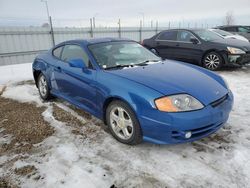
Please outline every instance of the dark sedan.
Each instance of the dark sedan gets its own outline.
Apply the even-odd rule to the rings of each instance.
[[[203,66],[208,69],[213,70],[217,70],[221,68],[224,64],[244,64],[250,62],[250,43],[238,40],[232,39],[225,39],[208,30],[202,29],[195,29],[191,30],[183,29],[172,29],[163,31],[157,34],[151,38],[143,40],[143,45],[164,59],[174,59],[197,64]]]

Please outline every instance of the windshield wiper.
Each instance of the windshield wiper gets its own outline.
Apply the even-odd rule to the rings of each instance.
[[[162,60],[146,60],[140,63],[134,65],[140,66],[143,66],[148,65],[149,62],[158,62]]]
[[[125,65],[118,65],[105,68],[105,70],[112,69],[117,69],[127,67],[133,67],[134,65],[127,64]]]

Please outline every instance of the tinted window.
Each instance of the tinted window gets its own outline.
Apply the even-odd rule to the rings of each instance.
[[[238,32],[248,33],[250,30],[247,29],[249,28],[243,27],[238,27]]]
[[[158,40],[174,40],[175,42],[177,35],[177,31],[167,31],[162,33],[161,33],[159,37],[158,36]]]
[[[187,31],[178,31],[177,37],[177,41],[190,42],[191,37],[192,38],[195,38],[195,36],[191,33]]]
[[[61,59],[64,61],[68,61],[72,59],[82,59],[86,64],[86,66],[89,66],[89,58],[85,51],[79,46],[77,45],[65,45],[65,47],[63,49]]]
[[[60,58],[61,54],[61,53],[63,46],[62,46],[60,47],[59,47],[53,50],[53,55],[58,58]]]
[[[226,27],[221,29],[223,29],[223,30],[231,32],[237,32],[237,28],[235,27]]]

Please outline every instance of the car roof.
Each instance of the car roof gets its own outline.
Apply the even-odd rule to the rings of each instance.
[[[224,25],[222,26],[217,26],[214,28],[221,28],[234,27],[247,27],[244,25]]]
[[[200,28],[188,28],[190,29],[184,28],[178,28],[174,29],[167,29],[160,32],[170,31],[174,30],[172,31],[180,30],[191,31],[192,32],[202,30],[206,30],[208,29]]]
[[[82,39],[70,40],[60,43],[60,45],[68,43],[77,43],[85,45],[94,44],[102,43],[107,42],[112,42],[127,41],[131,41],[135,42],[134,41],[129,39],[123,38],[111,38],[105,37],[107,38],[98,38]]]

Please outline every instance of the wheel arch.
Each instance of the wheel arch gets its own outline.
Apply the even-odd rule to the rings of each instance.
[[[224,55],[221,53],[222,51],[215,49],[208,49],[210,50],[206,50],[203,54],[201,59],[200,64],[201,65],[203,66],[203,61],[205,57],[208,53],[215,52],[219,54],[221,56],[222,60],[222,64],[225,64],[226,61]]]
[[[134,113],[136,116],[136,113],[134,107],[125,99],[118,96],[111,96],[107,98],[106,98],[103,104],[102,109],[102,115],[103,121],[106,125],[107,121],[106,123],[106,111],[109,105],[114,101],[121,101],[128,105]]]
[[[40,74],[43,73],[43,75],[46,70],[46,62],[43,62],[45,61],[39,59],[35,59],[32,66],[33,68],[33,76],[35,81],[36,87],[37,85],[37,81]]]

